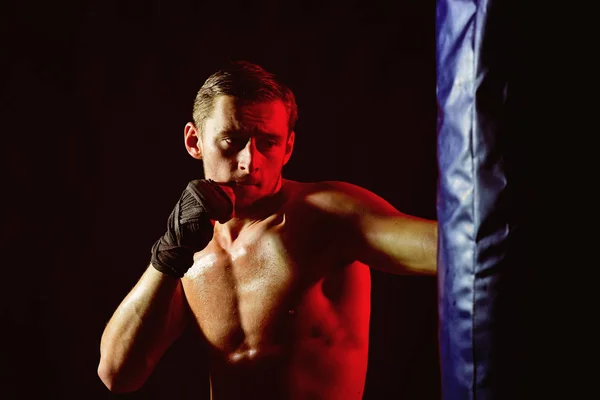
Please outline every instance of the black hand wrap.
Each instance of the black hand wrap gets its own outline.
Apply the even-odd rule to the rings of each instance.
[[[151,261],[154,268],[168,275],[181,278],[193,263],[193,254],[205,248],[212,238],[213,228],[210,219],[226,222],[232,216],[233,206],[232,201],[218,184],[210,180],[194,180],[189,183],[169,217],[167,227],[167,232],[153,245]]]

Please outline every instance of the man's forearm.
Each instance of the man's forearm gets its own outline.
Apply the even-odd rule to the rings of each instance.
[[[145,381],[164,352],[181,332],[184,328],[186,319],[183,293],[179,279],[167,276],[150,266],[135,286],[118,307],[104,330],[101,341],[101,356],[98,372],[101,379],[110,390],[117,392],[126,392],[137,390]]]

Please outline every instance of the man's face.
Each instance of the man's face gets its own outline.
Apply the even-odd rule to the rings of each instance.
[[[221,182],[236,182],[234,189],[236,200],[236,207],[246,207],[262,197],[276,193],[281,187],[281,169],[288,161],[293,148],[294,135],[292,131],[288,136],[288,114],[283,101],[248,103],[229,96],[220,96],[215,99],[212,113],[205,121],[198,143],[204,166],[205,178]]]

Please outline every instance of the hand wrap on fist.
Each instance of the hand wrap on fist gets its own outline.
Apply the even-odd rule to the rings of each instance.
[[[220,222],[225,222],[230,219],[233,211],[232,201],[220,185],[213,180],[192,180],[187,186],[169,217],[167,227],[167,232],[153,245],[152,250],[151,262],[154,268],[168,275],[181,278],[193,263],[193,255],[204,248],[211,241],[213,234],[213,226],[210,220],[216,220]]]

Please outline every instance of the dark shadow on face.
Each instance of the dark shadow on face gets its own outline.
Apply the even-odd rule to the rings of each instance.
[[[288,134],[288,113],[282,101],[263,102],[243,102],[229,96],[220,96],[214,100],[214,106],[211,115],[205,120],[199,145],[201,148],[205,177],[220,182],[234,183],[233,187],[236,197],[236,206],[243,210],[262,198],[274,194],[280,189],[282,168],[288,161],[293,149],[294,133]]]

